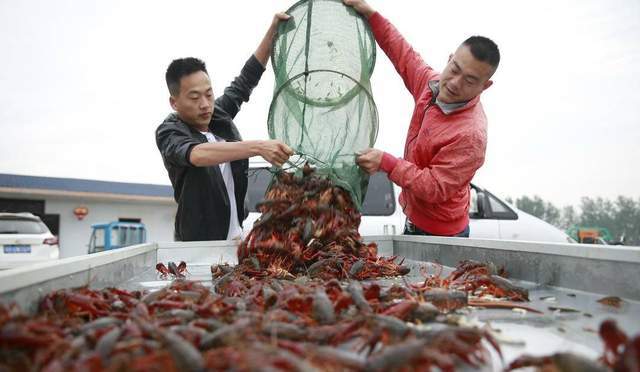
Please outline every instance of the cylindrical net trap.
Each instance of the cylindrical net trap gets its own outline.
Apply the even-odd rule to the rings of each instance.
[[[355,152],[374,146],[378,128],[378,118],[376,106],[371,93],[370,80],[375,64],[375,42],[367,21],[339,0],[305,0],[297,3],[286,12],[293,17],[279,26],[272,53],[272,62],[276,78],[276,85],[268,119],[269,136],[281,140],[294,149],[302,158],[315,166],[319,174],[323,174],[350,192],[356,205],[362,206],[369,177],[358,168],[355,162]]]

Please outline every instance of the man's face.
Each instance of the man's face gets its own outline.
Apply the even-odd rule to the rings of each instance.
[[[197,126],[200,130],[208,127],[212,117],[214,109],[214,97],[209,77],[204,71],[199,71],[183,77],[180,79],[180,91],[177,97],[171,96],[170,101],[172,107],[183,121],[190,125]]]
[[[461,45],[454,54],[449,57],[449,61],[441,75],[440,82],[440,92],[438,96],[439,100],[445,103],[457,103],[469,101],[477,96],[492,85],[493,81],[489,80],[495,69],[488,63],[479,61],[473,56],[468,46]]]

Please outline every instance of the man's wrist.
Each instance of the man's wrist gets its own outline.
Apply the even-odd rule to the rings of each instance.
[[[374,9],[370,7],[366,9],[365,9],[362,14],[364,17],[368,19],[369,18],[374,14],[376,13],[375,9]]]
[[[390,154],[386,152],[383,152],[383,153],[380,165],[380,170],[381,170],[387,173],[391,173],[396,166],[398,162],[398,158],[397,158]]]
[[[251,157],[260,155],[261,151],[260,150],[262,146],[263,141],[259,140],[253,140],[251,141],[246,141],[248,144],[249,152]]]

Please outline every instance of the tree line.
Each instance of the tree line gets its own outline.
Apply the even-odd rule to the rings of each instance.
[[[571,205],[560,208],[536,195],[532,197],[523,196],[516,199],[508,198],[506,200],[521,210],[533,215],[561,229],[566,230],[574,226],[607,228],[615,241],[624,238],[624,244],[629,245],[640,246],[640,198],[635,200],[629,197],[619,196],[613,200],[599,197],[597,198],[583,197],[578,208]]]

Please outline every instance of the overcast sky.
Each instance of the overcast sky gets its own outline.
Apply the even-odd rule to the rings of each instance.
[[[168,63],[177,57],[195,56],[206,60],[216,94],[220,94],[258,45],[275,12],[289,8],[293,0],[180,1],[0,0],[0,173],[170,184],[154,141],[154,131],[170,111],[164,75]],[[441,71],[449,54],[467,37],[475,33],[493,38],[501,48],[502,60],[493,85],[481,98],[489,120],[489,139],[486,163],[476,176],[475,182],[501,196],[538,195],[559,205],[578,204],[581,196],[640,196],[640,0],[501,1],[369,1],[373,6],[394,23],[429,64]],[[376,146],[400,157],[414,102],[386,57],[380,52],[371,84],[380,115],[380,130]],[[273,92],[273,73],[270,66],[250,100],[235,120],[246,140],[267,138],[266,119]]]

